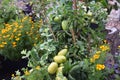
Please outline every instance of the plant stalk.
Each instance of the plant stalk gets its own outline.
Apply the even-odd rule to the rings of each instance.
[[[75,44],[76,41],[74,29],[70,29],[70,31],[72,35],[73,43]],[[76,0],[71,0],[73,1],[73,5],[72,6],[73,10],[77,10]],[[76,14],[76,13],[75,12],[75,14]]]

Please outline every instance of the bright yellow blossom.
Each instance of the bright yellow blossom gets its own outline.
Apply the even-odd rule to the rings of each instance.
[[[18,35],[19,36],[21,36],[20,32]]]
[[[3,34],[7,32],[6,29],[3,29],[1,30],[2,34]]]
[[[117,47],[120,48],[120,45]]]
[[[10,76],[15,77],[15,75],[13,74]]]
[[[109,50],[109,47],[105,45],[101,45],[100,48],[103,52],[104,51]]]
[[[19,28],[23,28],[23,26],[19,26]]]
[[[94,63],[95,61],[95,59],[94,58],[90,58],[90,62]]]
[[[0,44],[0,48],[4,48],[4,45],[2,44]]]
[[[15,32],[17,31],[17,28],[16,28],[12,31]]]
[[[40,70],[40,66],[36,66],[36,68],[34,69]]]
[[[4,45],[8,43],[6,42],[2,42],[3,45],[4,43]]]
[[[105,69],[105,65],[101,64],[97,64],[96,66],[96,70],[101,70]]]
[[[19,38],[14,39],[17,41],[18,41],[21,39]]]
[[[97,59],[101,56],[97,54],[93,55],[94,60],[95,59]]]
[[[16,42],[12,42],[12,46],[14,47],[18,46],[16,44]]]
[[[26,75],[30,75],[30,73],[27,69],[24,73]]]

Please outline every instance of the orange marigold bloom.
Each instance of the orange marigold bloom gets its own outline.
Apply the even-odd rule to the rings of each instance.
[[[34,69],[40,70],[40,66],[36,66],[36,68]]]
[[[18,41],[21,39],[19,38],[14,39],[17,41]]]
[[[97,59],[101,56],[97,54],[93,55],[94,60],[95,59]]]
[[[4,48],[4,45],[2,44],[0,44],[0,48]]]
[[[105,45],[101,45],[100,48],[103,52],[104,51],[109,50],[109,47]]]
[[[12,46],[14,47],[18,46],[16,44],[16,42],[12,42]]]
[[[105,65],[101,64],[97,64],[96,67],[97,70],[101,70],[105,69]]]
[[[29,75],[30,73],[27,69],[24,73],[25,75]]]

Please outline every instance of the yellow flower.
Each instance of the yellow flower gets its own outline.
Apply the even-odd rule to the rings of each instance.
[[[7,44],[7,42],[2,42],[3,45]]]
[[[36,66],[36,68],[34,69],[40,70],[40,66]]]
[[[16,45],[16,42],[13,42],[12,45]]]
[[[17,41],[18,41],[21,39],[19,38],[14,39]]]
[[[90,58],[90,62],[92,63],[96,61],[95,60],[94,58]]]
[[[24,73],[26,75],[30,75],[30,73],[27,69]]]
[[[105,69],[105,65],[101,64],[97,64],[96,67],[97,70],[101,70]]]
[[[23,28],[23,26],[19,26],[19,28]]]
[[[7,32],[6,29],[3,29],[1,30],[3,35],[5,33]]]
[[[106,45],[107,41],[107,40],[103,40],[103,41]]]
[[[16,44],[16,42],[12,42],[12,46],[14,47],[18,46]]]
[[[0,44],[0,48],[4,48],[4,45],[2,44]]]
[[[20,32],[18,35],[19,36],[21,36]]]
[[[36,46],[36,43],[32,44],[35,46]]]
[[[13,45],[13,47],[16,47],[18,45]]]
[[[14,26],[18,27],[18,23],[16,22],[14,22],[13,25],[16,25]]]
[[[14,32],[18,31],[17,30],[16,27],[13,31]]]
[[[97,59],[101,56],[97,54],[93,55],[94,60],[95,59]]]
[[[109,47],[105,45],[101,45],[100,48],[103,52],[104,51],[109,50]]]
[[[29,32],[26,32],[26,34],[29,34]]]
[[[15,75],[13,74],[10,76],[15,77]]]
[[[117,47],[120,48],[120,45]]]

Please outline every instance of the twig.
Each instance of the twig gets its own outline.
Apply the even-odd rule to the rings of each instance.
[[[51,32],[55,41],[57,40],[52,29],[51,25],[49,25],[50,32]]]

